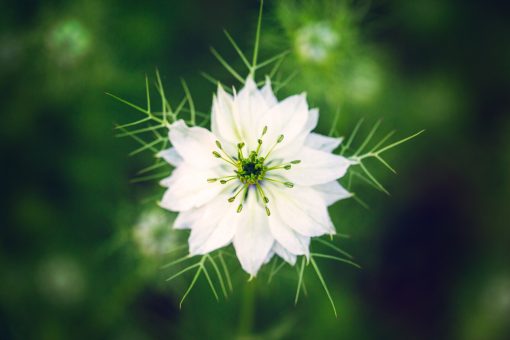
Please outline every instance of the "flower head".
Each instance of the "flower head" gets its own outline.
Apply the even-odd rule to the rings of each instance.
[[[189,250],[191,255],[206,254],[233,243],[238,258],[244,270],[254,277],[263,264],[267,262],[276,254],[293,265],[298,255],[309,255],[310,238],[326,234],[334,234],[335,230],[327,210],[328,205],[351,195],[335,181],[343,176],[352,162],[331,152],[340,144],[341,139],[323,136],[312,132],[318,122],[318,109],[309,109],[305,94],[291,96],[279,102],[273,93],[269,79],[259,90],[252,78],[248,77],[243,88],[237,93],[230,95],[220,86],[213,100],[211,130],[199,127],[189,127],[180,119],[169,127],[169,138],[173,147],[159,153],[167,162],[176,167],[171,176],[162,180],[161,185],[168,187],[160,204],[168,210],[180,212],[173,226],[178,229],[190,229]]]

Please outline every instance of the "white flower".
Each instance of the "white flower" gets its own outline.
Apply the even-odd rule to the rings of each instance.
[[[309,255],[310,238],[326,234],[334,234],[335,230],[327,210],[328,205],[351,195],[335,181],[344,175],[352,162],[345,158],[331,153],[342,141],[338,138],[332,138],[310,132],[318,123],[318,109],[308,109],[305,94],[295,95],[278,102],[267,79],[264,88],[258,89],[250,76],[243,89],[232,96],[226,93],[220,86],[213,100],[211,131],[200,127],[187,127],[181,119],[170,126],[169,137],[173,147],[160,153],[170,164],[176,167],[171,176],[161,181],[161,185],[168,187],[160,204],[165,209],[180,212],[173,226],[178,229],[190,228],[189,249],[191,255],[206,254],[232,243],[242,268],[254,277],[261,266],[277,254],[290,264],[294,264],[298,255]]]
[[[154,256],[154,257],[165,254],[175,246],[177,242],[177,238],[168,229],[168,224],[173,223],[173,217],[169,218],[163,211],[151,209],[143,212],[133,230],[133,236],[134,240],[142,254],[148,257]]]
[[[307,25],[301,28],[297,31],[295,43],[297,50],[299,56],[308,61],[320,63],[325,61],[330,56],[332,51],[337,45],[340,40],[338,33],[326,22],[319,22]]]

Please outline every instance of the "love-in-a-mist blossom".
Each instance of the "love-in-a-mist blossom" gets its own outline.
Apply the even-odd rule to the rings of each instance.
[[[327,234],[335,234],[335,229],[328,213],[327,207],[351,195],[336,181],[345,174],[352,161],[331,152],[340,145],[341,140],[311,132],[317,125],[319,111],[308,107],[305,94],[294,95],[279,102],[275,96],[269,81],[259,90],[252,78],[248,77],[243,88],[230,96],[220,85],[213,101],[211,123],[211,131],[201,127],[188,127],[181,119],[169,126],[169,137],[172,147],[158,154],[176,168],[171,175],[160,182],[167,189],[160,203],[162,207],[179,213],[174,225],[175,229],[191,229],[189,240],[189,255],[206,254],[232,243],[243,269],[252,276],[276,254],[292,265],[299,255],[309,256],[310,238]]]

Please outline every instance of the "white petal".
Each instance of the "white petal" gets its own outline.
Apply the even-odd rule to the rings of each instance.
[[[349,192],[344,188],[336,181],[332,181],[327,183],[316,185],[312,187],[317,190],[321,195],[324,199],[327,205],[329,206],[333,204],[339,200],[347,198],[352,197],[352,193]]]
[[[215,136],[219,137],[224,142],[235,144],[239,142],[241,138],[234,116],[234,100],[219,84],[217,94],[213,99],[211,122],[211,129]]]
[[[312,131],[317,125],[318,123],[319,110],[315,108],[309,110],[309,114],[307,122],[305,126],[305,131],[308,132]]]
[[[195,207],[198,207],[208,202],[219,194],[223,190],[227,189],[226,185],[221,185],[217,183],[208,183],[207,178],[216,178],[222,175],[219,168],[198,168],[188,164],[184,163],[173,171],[172,175],[160,183],[169,186],[169,189],[166,191],[160,204],[164,208],[174,211],[185,211]]]
[[[231,243],[237,226],[239,223],[240,216],[236,211],[236,207],[229,203],[227,195],[221,195],[213,201],[202,208],[203,212],[199,218],[194,222],[189,240],[190,255],[206,254]]]
[[[302,185],[317,185],[335,180],[343,176],[346,172],[348,168],[353,162],[341,156],[322,151],[312,149],[308,147],[304,147],[300,153],[295,156],[302,162],[292,167],[292,169],[286,172],[285,175],[291,183]]]
[[[174,147],[170,148],[159,152],[156,156],[164,159],[166,162],[175,167],[179,166],[183,161],[182,157],[178,154]]]
[[[239,131],[240,137],[239,142],[245,142],[251,152],[253,150],[258,146],[257,141],[261,135],[264,125],[260,126],[260,117],[265,115],[269,108],[263,95],[257,88],[253,79],[250,76],[246,81],[245,85],[241,90],[234,98],[234,115]]]
[[[294,140],[302,134],[306,123],[309,117],[309,112],[305,94],[288,97],[267,111],[265,115],[261,116],[259,125],[268,127],[267,133],[263,139],[262,151],[267,152],[272,145],[277,141],[280,135],[284,135],[283,141],[277,145],[276,150],[294,142]]]
[[[199,208],[195,208],[188,210],[180,212],[174,222],[173,228],[176,229],[191,229],[193,225],[200,216],[202,215],[203,211],[203,207]]]
[[[271,84],[269,77],[266,77],[266,81],[264,86],[263,87],[260,91],[268,106],[269,107],[271,107],[277,104],[277,99],[274,94],[272,89]]]
[[[310,237],[319,236],[325,234],[335,234],[335,229],[329,217],[326,204],[321,195],[314,189],[310,187],[294,186],[294,188],[287,188],[282,185],[278,186],[274,185],[269,189],[266,187],[271,204],[275,205],[279,215],[283,221],[295,231],[304,236]]]
[[[273,246],[273,251],[279,256],[287,262],[293,266],[295,265],[296,261],[296,255],[293,254],[288,251],[282,246],[277,242],[275,242]]]
[[[243,269],[252,276],[255,276],[267,257],[273,245],[274,241],[269,229],[267,216],[264,208],[257,203],[254,192],[251,190],[245,203],[243,209],[239,214],[242,218],[237,227],[233,243],[239,260]]]
[[[309,246],[310,238],[299,234],[290,227],[280,216],[278,209],[273,209],[273,210],[269,219],[269,227],[273,236],[277,242],[281,244],[286,250],[295,255],[301,255],[305,254],[308,255],[309,251]]]
[[[331,152],[337,148],[340,144],[342,142],[342,138],[334,138],[314,133],[310,133],[307,137],[306,142],[305,140],[305,145],[314,149],[315,149],[327,152]]]
[[[200,127],[187,127],[183,120],[178,120],[170,126],[169,137],[172,144],[175,148],[178,154],[187,162],[197,166],[208,167],[220,165],[221,161],[216,158],[212,155],[212,152],[217,149],[215,142],[216,140],[215,136],[209,131]]]
[[[263,263],[264,264],[266,264],[270,262],[273,257],[275,253],[274,251],[274,247],[273,245],[273,249],[271,249]]]

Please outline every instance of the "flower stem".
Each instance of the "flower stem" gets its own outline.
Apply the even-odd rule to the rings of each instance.
[[[239,319],[239,326],[238,333],[240,337],[249,335],[252,333],[255,313],[255,298],[256,288],[255,279],[246,283],[243,294]]]

